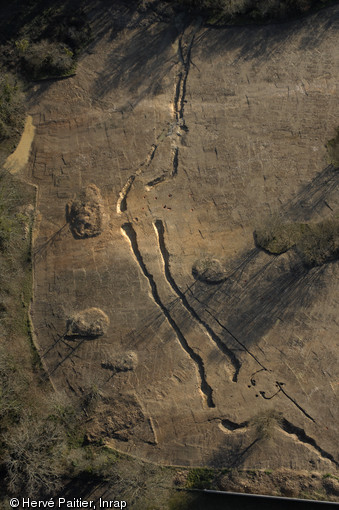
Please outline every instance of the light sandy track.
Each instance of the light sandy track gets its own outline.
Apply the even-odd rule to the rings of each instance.
[[[32,144],[34,139],[35,131],[35,127],[32,122],[32,117],[28,115],[25,122],[24,130],[18,145],[14,152],[7,158],[3,166],[12,173],[15,174],[19,172],[24,169],[28,162],[30,154]]]

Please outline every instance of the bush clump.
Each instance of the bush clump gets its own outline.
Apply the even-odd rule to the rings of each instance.
[[[194,468],[189,471],[187,478],[186,485],[187,488],[202,489],[211,489],[213,485],[213,481],[215,478],[215,473],[213,469],[205,468]]]
[[[34,419],[26,418],[20,425],[2,436],[6,452],[2,460],[4,464],[7,474],[7,482],[9,490],[13,493],[19,493],[24,491],[27,495],[32,496],[39,494],[48,494],[55,491],[60,488],[61,477],[64,470],[62,459],[62,451],[65,446],[65,440],[64,431],[60,426],[48,421],[44,421],[38,422]]]
[[[330,219],[314,224],[310,224],[309,227],[297,244],[297,250],[304,264],[310,267],[322,265],[328,262],[333,261],[339,258],[339,219]]]
[[[197,11],[210,18],[220,17],[228,21],[232,19],[243,18],[254,21],[261,20],[266,20],[283,18],[304,13],[315,7],[320,7],[329,2],[326,0],[179,0],[180,4],[193,11]]]
[[[67,321],[67,336],[74,337],[84,337],[95,338],[104,334],[107,330],[109,324],[109,320],[106,314],[101,310],[93,307],[83,310]]]
[[[200,259],[195,262],[192,268],[192,273],[195,279],[202,281],[206,283],[214,284],[222,282],[226,279],[226,273],[225,269],[222,265],[219,260],[211,257],[206,257]]]
[[[75,64],[73,57],[73,52],[66,46],[62,44],[49,42],[46,40],[34,44],[32,44],[23,52],[22,59],[23,66],[25,71],[31,79],[41,79],[53,77],[60,77],[67,76],[73,73]]]
[[[272,254],[279,255],[294,247],[304,265],[307,267],[319,266],[335,260],[339,258],[339,218],[336,217],[316,223],[284,223],[280,218],[272,218],[265,226],[261,227],[254,232],[254,236],[256,243],[259,247]]]
[[[24,110],[21,90],[18,81],[13,78],[10,74],[0,74],[0,142],[19,134],[23,126],[24,116]]]
[[[277,216],[273,216],[266,224],[255,230],[254,237],[257,245],[266,251],[272,254],[281,254],[287,251],[291,248],[296,245],[299,240],[309,228],[306,224],[300,223],[285,223]]]
[[[270,409],[261,411],[251,418],[250,422],[250,426],[255,430],[257,440],[261,440],[268,439],[272,438],[274,434],[274,430],[276,426],[281,424],[282,420],[282,414],[274,409]]]

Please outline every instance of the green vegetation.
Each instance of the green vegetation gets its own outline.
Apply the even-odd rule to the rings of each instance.
[[[187,478],[186,485],[187,488],[202,489],[211,489],[213,486],[213,481],[215,478],[216,471],[212,469],[206,468],[194,468],[189,471]]]
[[[308,225],[301,223],[284,223],[278,215],[276,215],[271,217],[267,223],[255,230],[254,234],[257,245],[272,254],[280,254],[285,252],[297,244],[300,239],[308,229]]]
[[[13,0],[10,5],[3,8],[0,14],[3,14],[0,24],[1,32],[0,39],[1,43],[17,41],[16,46],[22,44],[21,41],[28,41],[23,45],[27,45],[44,40],[48,40],[51,42],[61,43],[71,48],[72,52],[78,54],[86,45],[91,39],[91,30],[84,9],[84,3],[79,0],[75,0],[72,2],[63,1],[29,0],[27,3],[22,0]]]
[[[339,476],[334,475],[334,474],[327,473],[323,475],[323,479],[331,478],[339,481]]]
[[[298,242],[296,248],[304,264],[310,267],[323,265],[325,263],[335,260],[339,258],[339,218],[329,219],[318,223],[310,224],[308,229]]]
[[[255,430],[256,439],[260,440],[273,438],[274,430],[277,424],[281,423],[282,419],[282,414],[276,411],[271,409],[271,410],[262,411],[257,414],[252,418],[250,422],[250,426]]]
[[[218,20],[227,22],[232,21],[267,21],[277,19],[284,19],[293,16],[303,14],[314,8],[320,8],[330,2],[327,0],[179,0],[179,4],[192,11],[198,12],[209,19],[209,21],[214,21]]]
[[[0,55],[3,66],[7,68],[14,68],[19,71],[26,81],[50,78],[66,77],[74,73],[78,57],[83,49],[91,40],[91,30],[82,6],[79,2],[70,3],[66,2],[48,2],[41,0],[32,0],[26,4],[21,0],[14,0],[11,6],[5,9],[5,16],[1,17],[1,7],[0,11],[0,40],[2,44]]]
[[[12,138],[12,145],[14,139],[17,140],[23,126],[24,115],[23,96],[19,82],[9,73],[5,74],[0,72],[0,143],[11,138]]]
[[[22,42],[21,42],[19,51],[23,67],[29,78],[34,80],[39,79],[43,79],[53,77],[64,77],[74,73],[76,65],[73,57],[73,53],[68,47],[58,43],[52,43],[45,40],[43,41],[26,46],[22,50]]]
[[[24,259],[26,257],[30,240],[29,241],[30,224],[29,205],[28,201],[24,197],[24,186],[15,180],[9,173],[2,171],[0,174],[0,252],[2,268],[8,267],[9,270],[15,256],[15,251],[21,240],[25,240],[22,244],[26,250]],[[32,195],[28,198],[32,199]]]
[[[264,226],[257,229],[254,233],[256,243],[259,247],[272,254],[281,254],[294,247],[306,267],[310,267],[319,266],[339,258],[339,218],[335,217],[316,223],[285,223],[278,217],[274,217]]]

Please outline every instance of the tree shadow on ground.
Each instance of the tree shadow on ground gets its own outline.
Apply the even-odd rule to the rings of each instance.
[[[135,105],[145,97],[155,95],[161,92],[163,79],[168,75],[175,64],[177,59],[172,47],[178,35],[178,31],[175,26],[161,23],[154,26],[141,27],[137,30],[130,29],[109,54],[106,60],[106,71],[100,75],[93,87],[93,95],[98,98],[102,98],[111,91],[117,88],[123,88],[131,94],[131,102]]]
[[[316,12],[297,20],[258,26],[258,25],[218,27],[213,26],[202,32],[196,41],[203,59],[210,59],[213,54],[223,55],[228,52],[238,50],[237,60],[253,60],[264,61],[277,52],[283,52],[285,43],[291,44],[291,38],[295,39],[294,50],[313,50],[319,46],[325,38],[338,31],[339,6],[335,5]]]
[[[210,322],[215,317],[224,328],[225,338],[229,341],[228,329],[247,347],[259,341],[273,326],[277,320],[291,320],[298,311],[307,309],[326,292],[326,276],[336,270],[336,262],[313,268],[305,267],[296,251],[292,249],[288,253],[280,256],[266,254],[257,247],[242,253],[237,259],[232,261],[226,280],[221,284],[210,286],[198,281],[192,286],[187,295],[198,314]],[[283,222],[304,221],[317,221],[328,208],[326,199],[337,192],[339,184],[339,171],[330,165],[321,172],[292,199],[281,207],[279,215]]]

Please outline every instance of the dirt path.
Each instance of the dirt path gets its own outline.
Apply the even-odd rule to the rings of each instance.
[[[32,116],[28,115],[25,122],[24,130],[18,145],[16,149],[6,160],[4,164],[4,168],[15,174],[19,172],[24,169],[28,162],[30,154],[32,144],[34,139],[35,131],[35,126],[33,125],[33,121]]]

